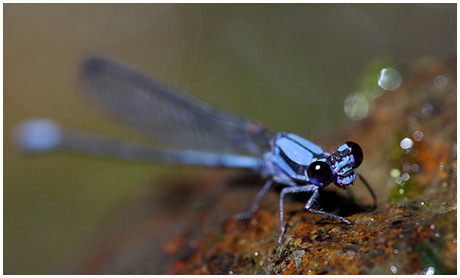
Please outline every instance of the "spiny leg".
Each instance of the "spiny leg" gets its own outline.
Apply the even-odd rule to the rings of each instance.
[[[286,187],[282,189],[281,193],[280,194],[279,204],[280,210],[280,217],[281,233],[279,237],[278,243],[280,244],[285,232],[284,217],[284,196],[287,194],[291,194],[301,192],[308,192],[317,191],[319,188],[315,185],[306,185],[304,186]],[[309,203],[313,203],[314,199],[310,198]]]
[[[291,194],[301,192],[313,192],[312,195],[307,202],[304,208],[311,212],[331,218],[340,220],[346,223],[351,225],[351,222],[339,216],[311,208],[315,200],[319,196],[318,187],[315,185],[305,185],[307,186],[293,187],[287,187],[282,190],[280,196],[280,211],[281,233],[278,242],[280,244],[285,232],[284,217],[284,203],[283,199],[286,194]]]
[[[258,193],[250,209],[250,210],[235,215],[236,220],[242,220],[247,219],[253,216],[256,211],[258,210],[259,204],[265,194],[271,186],[273,184],[273,180],[269,179]]]
[[[311,212],[331,218],[340,220],[343,222],[351,225],[351,222],[347,220],[342,217],[329,213],[318,210],[312,209],[311,207],[315,199],[319,196],[319,192],[317,191],[318,190],[314,191],[312,195],[305,205],[305,209]]]

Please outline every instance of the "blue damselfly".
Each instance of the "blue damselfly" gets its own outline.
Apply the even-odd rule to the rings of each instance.
[[[48,119],[33,119],[20,124],[15,132],[17,142],[24,150],[32,152],[46,152],[59,149],[72,150],[89,154],[119,158],[127,160],[156,162],[173,164],[250,169],[268,180],[259,192],[250,210],[237,215],[238,220],[250,218],[257,210],[261,199],[274,182],[284,185],[279,198],[281,230],[278,242],[281,242],[285,232],[283,203],[285,195],[301,192],[312,192],[305,206],[305,210],[351,224],[346,218],[312,208],[313,203],[319,194],[318,190],[332,183],[344,189],[353,183],[357,175],[371,192],[375,205],[376,201],[375,195],[369,185],[355,170],[363,161],[363,152],[358,144],[350,142],[341,145],[336,152],[329,154],[315,144],[297,135],[285,132],[273,133],[260,124],[237,115],[213,107],[192,97],[188,94],[172,88],[146,76],[134,69],[113,60],[103,57],[91,57],[83,62],[78,76],[82,94],[101,112],[117,119],[128,126],[148,136],[168,143],[173,149],[161,149],[138,143],[121,141],[105,136],[88,133],[63,127]]]

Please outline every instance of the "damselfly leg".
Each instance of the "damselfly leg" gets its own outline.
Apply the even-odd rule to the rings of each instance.
[[[283,188],[280,194],[279,204],[280,208],[280,217],[281,233],[279,237],[278,243],[281,244],[282,239],[285,233],[286,228],[284,222],[284,199],[285,195],[289,194],[293,194],[303,192],[312,192],[312,195],[307,202],[304,208],[311,212],[331,218],[340,220],[348,225],[352,223],[342,217],[332,214],[317,210],[311,208],[315,200],[319,195],[318,190],[318,186],[314,185],[304,185],[306,186],[289,187]]]
[[[258,193],[250,209],[247,211],[235,215],[236,220],[243,220],[251,218],[257,211],[259,206],[259,204],[262,199],[273,183],[273,179],[269,179]]]

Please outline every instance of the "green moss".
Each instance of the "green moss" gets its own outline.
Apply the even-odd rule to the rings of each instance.
[[[394,202],[399,202],[418,197],[423,193],[423,189],[416,183],[410,180],[404,182],[401,182],[401,184],[396,183],[389,195],[389,196],[388,200]],[[429,204],[429,201],[424,201],[424,204],[427,206],[426,204]]]

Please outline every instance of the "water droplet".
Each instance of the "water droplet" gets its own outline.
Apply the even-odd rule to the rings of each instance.
[[[359,91],[362,95],[370,100],[375,99],[382,95],[385,91],[377,85],[378,81],[378,76],[373,75],[369,75],[361,82],[360,86]]]
[[[380,73],[378,81],[378,85],[385,90],[390,91],[391,91],[395,90],[399,88],[402,82],[402,78],[399,72],[391,68],[384,68]]]
[[[439,168],[439,170],[444,170],[446,168],[446,164],[444,163],[440,163]]]
[[[422,114],[424,114],[426,116],[430,116],[432,114],[433,110],[433,106],[429,103],[425,103],[424,105],[423,103],[421,110]]]
[[[390,268],[392,273],[395,274],[397,273],[397,269],[396,266],[391,266]]]
[[[425,202],[421,201],[420,205],[421,204],[423,207],[425,204]]]
[[[404,194],[404,189],[401,188],[399,191],[399,194],[402,194],[400,195]]]
[[[353,120],[359,120],[363,119],[367,117],[369,113],[370,107],[368,99],[362,95],[358,93],[357,93],[349,96],[348,96],[344,102],[344,111],[348,118],[352,119]]]
[[[442,89],[446,87],[448,83],[448,79],[443,75],[439,75],[434,78],[434,84],[437,89]]]
[[[410,175],[408,173],[404,173],[402,176],[402,180],[405,181],[409,180],[410,179]]]
[[[434,275],[435,271],[435,268],[430,266],[430,268],[429,266],[426,272],[425,275]]]
[[[440,237],[440,233],[436,232],[438,233],[435,233],[435,235],[438,239]]]
[[[419,172],[420,168],[421,167],[417,164],[412,164],[411,169],[413,173],[415,173]]]
[[[393,252],[394,254],[398,254],[399,252],[399,250],[398,249],[394,249]]]
[[[254,254],[254,256],[258,256],[260,254],[256,251]]]
[[[399,177],[401,173],[400,170],[399,170],[395,168],[393,168],[390,172],[390,176],[394,178],[395,178]]]
[[[422,140],[424,135],[421,131],[417,130],[415,132],[414,130],[413,137],[415,140],[416,141],[420,141]]]
[[[400,143],[401,148],[405,150],[410,149],[413,145],[413,140],[409,138],[408,139],[407,137],[403,139]]]
[[[431,224],[430,227],[431,230],[434,230],[435,229],[435,225],[433,224]]]

